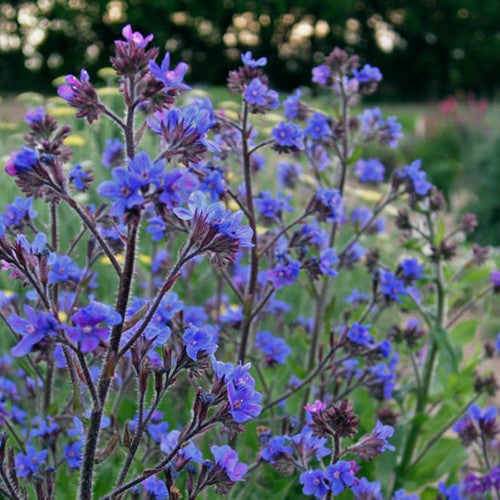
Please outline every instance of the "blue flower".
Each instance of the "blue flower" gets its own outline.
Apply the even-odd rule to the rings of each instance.
[[[456,484],[447,487],[444,482],[440,482],[438,486],[439,493],[444,496],[445,500],[464,500],[464,497],[461,496],[460,489],[460,485]]]
[[[290,355],[292,351],[289,345],[282,338],[273,336],[269,331],[264,331],[257,333],[255,346],[263,351],[262,352],[266,355],[266,359],[268,363],[276,363],[285,364],[286,358]]]
[[[37,453],[35,447],[29,444],[26,448],[26,454],[18,453],[15,458],[16,468],[17,475],[24,478],[36,473],[39,469],[42,464],[44,464],[48,454],[48,450],[43,450]]]
[[[163,219],[159,216],[154,216],[147,220],[149,224],[147,228],[146,227],[146,231],[152,235],[152,240],[156,242],[160,241],[165,238],[165,232],[167,228],[166,224]]]
[[[279,151],[283,150],[284,151],[289,149],[293,151],[296,151],[304,149],[304,141],[303,143],[304,135],[300,127],[292,122],[281,121],[278,126],[272,129],[271,136],[274,139]]]
[[[77,441],[64,447],[64,459],[67,461],[70,468],[77,468],[80,466],[82,458],[82,446],[83,446],[81,441]]]
[[[353,342],[358,345],[365,347],[372,348],[374,341],[372,336],[369,332],[370,325],[365,325],[354,322],[351,326],[348,332],[347,337]]]
[[[378,158],[373,158],[368,160],[360,159],[356,164],[355,169],[355,173],[358,178],[360,182],[367,183],[373,183],[382,182],[384,179],[385,171],[385,167]]]
[[[241,60],[243,63],[245,65],[252,68],[261,67],[265,66],[267,62],[267,58],[263,57],[260,58],[254,61],[251,51],[247,51],[247,52],[241,55]]]
[[[259,213],[266,219],[270,221],[280,221],[284,211],[292,212],[294,210],[290,203],[291,195],[285,196],[280,192],[277,193],[276,198],[273,198],[272,194],[268,191],[261,191],[255,199],[254,202]]]
[[[419,264],[418,260],[415,258],[408,258],[401,261],[399,265],[403,272],[405,278],[411,281],[417,280],[423,278],[424,266]]]
[[[115,167],[120,165],[124,159],[125,153],[125,146],[120,140],[116,138],[117,139],[107,139],[102,155],[101,160],[101,164],[106,167],[109,168]]]
[[[20,357],[29,353],[38,344],[43,342],[48,336],[54,336],[57,332],[58,322],[52,313],[46,313],[42,311],[37,313],[31,307],[26,305],[24,309],[27,317],[26,320],[15,314],[11,314],[8,318],[8,322],[16,333],[24,335],[18,344],[11,349],[11,355],[15,357]]]
[[[165,454],[169,454],[175,449],[179,442],[180,430],[172,430],[167,434],[161,437],[160,442],[160,448]],[[192,461],[198,463],[202,463],[203,459],[201,451],[196,447],[194,443],[190,440],[187,445],[184,446],[179,450],[178,454],[183,457],[187,461]]]
[[[303,472],[300,476],[300,482],[303,486],[303,490],[302,490],[305,495],[315,495],[316,499],[321,499],[328,493],[329,487],[324,473],[322,469],[318,469],[314,470],[310,470]]]
[[[217,466],[224,471],[231,482],[244,481],[243,476],[247,473],[248,469],[247,464],[238,461],[238,454],[230,446],[226,445],[219,446],[211,446],[210,449],[214,457],[215,466]]]
[[[229,383],[227,386],[227,391],[230,408],[229,412],[236,423],[243,423],[257,417],[261,412],[262,408],[260,404],[262,400],[262,395],[255,390],[254,386],[244,383],[234,384],[235,376],[234,371],[231,376],[233,383]]]
[[[37,165],[39,156],[37,151],[23,146],[21,152],[12,153],[11,157],[6,166],[6,172],[11,176],[15,175],[19,173],[27,172],[31,170]]]
[[[417,159],[409,165],[404,167],[402,177],[409,180],[412,192],[413,190],[417,195],[426,197],[432,187],[432,184],[426,180],[426,172],[421,170],[421,160]]]
[[[391,500],[419,500],[419,496],[415,494],[407,494],[405,490],[401,489],[396,491],[395,492]]]
[[[162,481],[154,476],[151,476],[141,482],[142,486],[147,493],[149,498],[153,500],[165,500],[169,498],[169,495],[167,487],[164,481]]]
[[[298,118],[300,111],[300,97],[302,96],[302,92],[300,89],[296,89],[294,93],[288,96],[283,103],[285,111],[285,118],[291,119]]]
[[[352,487],[352,490],[356,499],[362,499],[379,500],[383,500],[381,489],[381,483],[378,481],[370,482],[364,477],[359,480],[357,484]]]
[[[128,165],[131,173],[135,174],[140,183],[141,188],[145,188],[151,184],[158,188],[162,180],[162,176],[164,169],[164,165],[162,161],[159,161],[153,164],[152,160],[146,152],[141,151],[132,159],[128,158]]]
[[[321,113],[315,112],[312,117],[308,119],[306,123],[306,127],[304,133],[312,137],[316,140],[319,140],[328,135],[332,133],[327,117]]]
[[[374,82],[380,82],[382,79],[382,73],[378,68],[374,67],[369,64],[365,64],[361,70],[354,69],[353,74],[356,79],[359,83],[366,84]]]
[[[225,194],[226,190],[224,183],[224,179],[221,173],[216,170],[212,170],[209,174],[204,177],[202,182],[200,186],[201,191],[205,193],[209,193],[211,201],[214,202],[218,201]]]
[[[291,446],[287,445],[288,441],[288,436],[273,436],[269,441],[266,447],[260,451],[260,457],[264,460],[268,462],[273,463],[283,455],[287,454],[290,455],[294,452]]]
[[[336,189],[320,188],[317,192],[315,198],[316,203],[315,208],[319,215],[318,220],[341,223],[344,219],[344,207],[340,191]]]
[[[267,102],[267,95],[268,87],[262,82],[260,78],[254,78],[245,88],[243,92],[243,96],[246,102],[254,105],[265,106]]]
[[[1,215],[1,221],[5,226],[10,227],[20,226],[25,221],[34,220],[37,216],[37,212],[32,208],[33,202],[32,197],[26,198],[18,196],[14,199],[13,203],[5,205],[5,213]]]
[[[396,278],[394,274],[390,271],[382,271],[380,278],[380,288],[387,300],[392,300],[397,302],[401,302],[401,297],[407,295],[407,292],[405,288],[404,281]]]
[[[338,495],[347,487],[353,486],[355,482],[355,477],[353,472],[351,463],[343,460],[341,460],[327,467],[325,475],[330,483],[330,489],[334,495]]]
[[[272,284],[275,289],[280,289],[286,286],[292,285],[298,277],[300,269],[300,263],[294,260],[290,260],[287,265],[279,264],[272,269],[267,272],[267,278]]]
[[[323,275],[334,277],[338,275],[338,272],[333,268],[338,262],[338,258],[336,253],[333,248],[329,248],[322,250],[320,254],[319,265],[320,270]]]
[[[89,171],[84,170],[80,164],[75,164],[69,172],[69,179],[74,185],[76,189],[81,190],[86,189],[87,185],[92,179],[92,177]]]
[[[291,189],[295,188],[298,180],[302,174],[301,165],[297,164],[279,163],[277,171],[278,185],[283,188],[286,187]]]
[[[149,69],[151,74],[164,84],[166,88],[175,88],[181,90],[188,90],[191,88],[182,82],[188,69],[188,65],[181,61],[174,69],[170,70],[170,53],[166,52],[160,67],[154,60],[149,60]]]
[[[182,338],[185,345],[187,354],[193,361],[197,361],[197,360],[212,354],[217,350],[217,344],[213,342],[213,338],[211,332],[204,328],[199,328],[193,325],[188,325]]]
[[[70,281],[77,283],[82,276],[82,271],[74,261],[67,255],[58,255],[55,253],[51,253],[48,260],[48,263],[50,267],[49,276],[49,283],[52,284],[61,282],[62,283]]]
[[[305,425],[302,429],[300,434],[295,435],[291,439],[298,455],[307,462],[311,460],[314,456],[318,460],[320,460],[331,453],[330,449],[325,447],[329,439],[315,436],[312,430],[309,426]]]
[[[117,167],[112,172],[113,180],[104,181],[99,187],[98,192],[103,197],[112,199],[114,203],[110,210],[110,215],[118,217],[124,214],[126,211],[142,205],[145,202],[140,190],[142,183],[141,179],[134,173],[122,167]]]
[[[114,326],[121,322],[121,315],[109,306],[92,300],[87,306],[79,309],[71,316],[71,320],[74,326],[66,326],[64,327],[71,339],[79,343],[82,352],[90,352],[95,350],[99,345],[100,341],[106,340],[109,334],[109,326]],[[97,326],[103,322],[106,326]]]

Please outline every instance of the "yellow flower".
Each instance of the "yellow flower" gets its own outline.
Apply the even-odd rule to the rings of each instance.
[[[80,135],[74,134],[70,134],[64,141],[64,145],[72,147],[81,146],[85,145],[86,141],[84,137]]]

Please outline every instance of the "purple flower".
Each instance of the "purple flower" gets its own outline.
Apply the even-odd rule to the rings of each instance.
[[[492,285],[495,292],[496,292],[500,291],[500,270],[493,270],[490,274],[489,280]]]
[[[37,453],[35,447],[29,444],[26,448],[27,454],[19,453],[15,456],[16,467],[16,471],[18,476],[25,478],[37,472],[42,464],[44,464],[48,454],[48,450],[43,450]]]
[[[356,288],[354,288],[349,295],[345,297],[344,302],[351,304],[356,304],[360,303],[367,302],[370,298],[369,294],[368,294],[361,292]]]
[[[26,320],[15,314],[11,314],[8,318],[8,321],[13,330],[18,334],[22,334],[22,338],[18,344],[11,349],[11,355],[15,357],[20,357],[25,355],[32,351],[35,346],[42,343],[48,336],[52,336],[56,334],[56,330],[58,326],[58,322],[52,313],[46,313],[42,311],[37,313],[31,307],[26,305],[24,309],[27,317]]]
[[[338,495],[347,487],[353,486],[355,482],[355,478],[351,463],[343,460],[341,460],[327,467],[325,475],[330,483],[330,489],[334,495]]]
[[[406,296],[407,292],[404,285],[404,281],[396,278],[394,274],[390,271],[384,271],[381,273],[380,280],[381,285],[380,288],[382,293],[383,293],[387,300],[392,300],[397,302],[401,302],[401,296]]]
[[[70,468],[77,468],[80,466],[82,458],[82,441],[77,441],[64,447],[64,459],[67,461]]]
[[[229,480],[233,482],[244,481],[243,477],[247,472],[248,468],[246,464],[239,462],[237,452],[235,451],[227,445],[219,446],[214,445],[210,448],[214,458],[215,465],[224,470]]]
[[[128,41],[126,42],[132,43],[138,47],[143,48],[153,39],[153,35],[151,34],[145,37],[139,32],[133,32],[130,24],[129,24],[122,28],[122,36]]]
[[[282,338],[273,336],[269,331],[264,331],[257,333],[255,346],[263,351],[262,352],[266,355],[266,361],[270,364],[274,363],[285,364],[286,358],[290,355],[292,351],[289,345]]]
[[[312,68],[312,82],[317,83],[322,86],[327,86],[331,79],[331,71],[327,66],[322,64],[322,65]]]
[[[275,289],[280,289],[286,286],[292,285],[298,277],[300,269],[300,263],[294,260],[290,260],[288,264],[279,264],[275,267],[267,272],[267,278],[272,284]]]
[[[298,151],[304,149],[304,141],[303,143],[304,135],[300,127],[292,122],[281,121],[271,132],[271,136],[275,141],[277,150],[281,152],[288,151]]]
[[[294,452],[291,446],[287,445],[288,441],[288,436],[273,436],[269,441],[267,445],[260,453],[260,457],[267,462],[274,463],[277,459],[281,458],[284,454],[290,455]]]
[[[182,90],[188,90],[191,88],[182,82],[188,69],[188,65],[181,61],[174,69],[170,70],[170,53],[166,52],[160,67],[154,60],[149,60],[149,69],[152,75],[156,77],[156,79],[162,82],[166,88],[174,88]]]
[[[267,62],[267,58],[263,57],[260,58],[254,61],[251,51],[247,51],[247,52],[241,55],[241,60],[243,63],[245,65],[252,68],[261,67],[265,66]]]
[[[71,316],[71,320],[74,326],[65,326],[64,328],[72,340],[79,343],[82,352],[90,352],[95,350],[99,345],[100,341],[106,340],[109,334],[109,326],[113,326],[119,324],[122,319],[119,313],[109,306],[92,300],[87,306],[79,309]],[[97,326],[103,322],[106,326]]]
[[[305,495],[315,495],[316,498],[320,499],[324,497],[328,492],[329,488],[325,475],[322,469],[317,469],[315,470],[310,470],[303,472],[300,476],[300,482],[303,486],[303,490],[302,490]]]
[[[86,70],[82,69],[80,75],[79,79],[72,75],[66,75],[66,84],[59,87],[57,91],[60,97],[77,109],[76,117],[81,118],[85,117],[90,124],[99,118],[99,115],[104,111],[104,107],[100,102],[96,92],[89,80],[89,76]]]
[[[356,164],[355,169],[355,173],[358,178],[360,182],[367,183],[373,183],[382,182],[384,179],[385,171],[385,167],[379,159],[373,158],[368,160],[360,159]]]
[[[104,181],[99,187],[98,192],[103,197],[112,199],[114,203],[110,210],[110,215],[118,217],[122,215],[127,211],[142,205],[145,202],[140,190],[142,183],[141,179],[134,173],[122,167],[118,167],[112,170],[113,180]]]
[[[312,137],[316,140],[319,140],[328,135],[332,133],[327,117],[321,113],[315,112],[312,117],[308,119],[306,123],[306,127],[304,131],[305,135],[308,135]]]
[[[184,333],[182,338],[186,348],[187,355],[194,361],[208,356],[214,353],[217,349],[217,344],[213,342],[212,334],[206,328],[199,328],[193,325],[188,325]]]
[[[44,106],[39,106],[39,107],[29,110],[26,114],[24,118],[26,123],[31,126],[42,123],[45,118],[45,111],[43,107]]]
[[[259,392],[255,391],[254,387],[246,384],[241,384],[237,385],[233,383],[228,383],[227,388],[228,398],[230,406],[230,412],[235,422],[239,423],[243,423],[256,417],[261,413],[261,408],[260,404],[262,400],[262,396]]]
[[[154,216],[147,220],[149,224],[147,228],[146,227],[146,231],[152,235],[152,240],[156,242],[160,241],[165,238],[165,234],[167,227],[165,221],[159,216]]]

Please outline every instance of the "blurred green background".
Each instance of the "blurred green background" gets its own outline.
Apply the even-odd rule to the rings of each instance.
[[[91,0],[0,1],[0,92],[4,99],[0,109],[0,155],[7,155],[22,136],[20,125],[24,111],[33,102],[17,94],[30,90],[48,96],[55,96],[54,79],[68,73],[77,73],[84,66],[98,87],[106,87],[110,83],[99,69],[107,66],[114,39],[121,38],[122,26],[130,22],[135,30],[154,34],[154,43],[172,54],[173,63],[184,60],[191,66],[187,79],[193,86],[206,89],[218,104],[230,97],[223,87],[229,70],[237,65],[242,51],[251,50],[255,56],[266,56],[271,84],[284,98],[285,93],[310,82],[311,69],[336,45],[360,54],[362,61],[380,67],[385,77],[376,95],[368,97],[367,105],[383,104],[384,111],[400,116],[406,136],[401,148],[383,156],[389,168],[420,158],[434,183],[444,190],[451,207],[458,212],[476,211],[481,225],[473,239],[483,244],[500,244],[500,199],[497,187],[500,181],[500,122],[497,103],[500,61],[500,2],[496,0],[386,0]],[[307,95],[314,106],[326,108],[330,105],[324,95]]]

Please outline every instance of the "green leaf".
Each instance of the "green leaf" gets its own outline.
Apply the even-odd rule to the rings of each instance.
[[[460,467],[467,458],[467,453],[465,449],[457,440],[449,438],[442,438],[429,450],[424,459],[409,470],[407,476],[408,482],[412,483],[416,486],[420,487],[424,484],[428,484],[441,478],[452,471],[456,467]]]
[[[478,327],[481,323],[482,319],[475,318],[473,319],[468,319],[460,323],[454,328],[450,331],[449,335],[452,342],[463,346],[472,341],[474,337]]]
[[[435,245],[438,247],[441,243],[443,240],[445,236],[446,227],[445,226],[444,215],[440,216],[437,222],[437,226],[434,241],[435,239]]]
[[[435,341],[440,355],[440,359],[444,364],[439,363],[439,368],[443,370],[445,374],[451,370],[452,372],[457,373],[459,364],[459,358],[453,345],[451,344],[450,339],[446,330],[442,328],[438,328],[430,331],[431,338]]]

